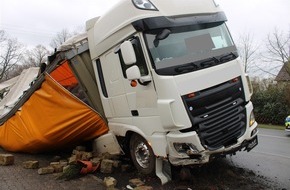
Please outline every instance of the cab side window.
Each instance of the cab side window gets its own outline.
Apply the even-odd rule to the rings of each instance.
[[[142,49],[139,38],[137,37],[136,37],[131,40],[136,56],[136,63],[134,65],[137,65],[139,67],[141,74],[141,76],[145,76],[148,75],[148,69],[146,65],[146,63]],[[127,78],[126,74],[126,70],[133,65],[127,65],[126,65],[123,60],[122,54],[121,53],[121,49],[118,53],[120,60],[123,74],[124,78]]]

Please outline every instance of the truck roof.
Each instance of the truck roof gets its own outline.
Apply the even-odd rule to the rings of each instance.
[[[138,8],[133,4],[131,0],[120,0],[119,2],[102,16],[94,20],[94,24],[92,24],[92,20],[87,21],[87,30],[93,30],[93,40],[94,46],[97,46],[105,40],[117,32],[129,26],[134,22],[146,18],[165,16],[167,17],[184,16],[190,16],[194,15],[215,13],[221,11],[219,7],[215,4],[213,0],[149,0],[156,8],[156,10],[143,10]],[[96,50],[98,52],[102,50]]]

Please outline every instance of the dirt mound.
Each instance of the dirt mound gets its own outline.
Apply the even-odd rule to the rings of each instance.
[[[224,158],[222,159],[218,159],[213,161],[208,164],[198,167],[172,167],[172,174],[173,180],[164,185],[161,185],[159,179],[155,176],[144,176],[140,174],[135,170],[126,173],[116,172],[110,175],[119,180],[118,181],[117,189],[126,189],[126,185],[128,185],[128,181],[133,178],[140,178],[147,185],[152,186],[154,190],[156,189],[165,190],[226,190],[230,189],[241,190],[264,189],[280,189],[274,185],[276,184],[265,177],[255,174],[253,171],[238,167],[234,166],[229,159]],[[96,175],[100,178],[104,178],[103,174],[97,173]]]

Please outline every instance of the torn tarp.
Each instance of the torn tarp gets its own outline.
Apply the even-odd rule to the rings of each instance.
[[[36,90],[32,95],[17,112],[2,125],[0,127],[0,146],[9,151],[18,152],[27,152],[32,153],[48,151],[64,148],[68,146],[73,146],[77,143],[95,138],[108,132],[108,128],[104,119],[96,112],[64,88],[48,75],[46,75],[45,80],[42,84],[40,89]]]

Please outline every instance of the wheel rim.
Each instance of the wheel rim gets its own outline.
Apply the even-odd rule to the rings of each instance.
[[[148,168],[150,163],[149,162],[150,156],[150,152],[148,147],[144,142],[140,142],[136,147],[135,153],[135,157],[138,164],[143,168]]]

